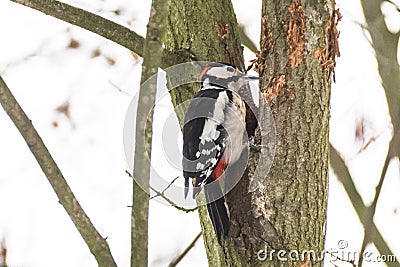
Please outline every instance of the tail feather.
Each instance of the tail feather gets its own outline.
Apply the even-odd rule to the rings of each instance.
[[[208,212],[214,228],[217,238],[219,243],[221,243],[221,237],[226,238],[228,234],[229,228],[229,216],[225,204],[225,200],[223,196],[221,188],[218,181],[216,181],[211,185],[206,186],[204,191],[206,199]],[[217,197],[221,197],[219,199],[215,200]]]
[[[184,186],[185,184],[184,192],[184,196],[186,200],[188,194],[189,188],[189,178],[186,178],[185,176],[185,181]]]

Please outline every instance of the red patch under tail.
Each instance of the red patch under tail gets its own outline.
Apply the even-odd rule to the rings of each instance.
[[[228,164],[227,162],[226,162],[222,159],[221,158],[214,170],[212,174],[212,176],[215,180],[219,180]]]

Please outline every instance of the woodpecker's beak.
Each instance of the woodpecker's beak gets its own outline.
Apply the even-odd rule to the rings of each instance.
[[[261,80],[262,78],[257,76],[253,76],[246,74],[242,74],[241,77],[242,79],[247,80]]]

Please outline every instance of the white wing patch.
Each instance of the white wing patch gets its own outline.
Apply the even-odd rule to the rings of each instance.
[[[199,170],[203,170],[205,166],[205,165],[200,162],[198,162],[196,166],[196,169]]]
[[[229,99],[227,94],[224,90],[224,92],[221,92],[216,100],[214,109],[211,118],[206,118],[204,126],[203,131],[200,137],[201,143],[202,144],[204,145],[206,141],[213,141],[217,139],[220,135],[220,131],[217,130],[217,126],[223,124],[225,118],[224,109],[225,111],[225,106],[229,103]]]
[[[219,137],[220,133],[220,132],[216,130],[218,123],[211,119],[206,119],[205,122],[203,131],[201,136],[200,137],[201,142],[204,146],[205,141],[210,141],[215,140]]]

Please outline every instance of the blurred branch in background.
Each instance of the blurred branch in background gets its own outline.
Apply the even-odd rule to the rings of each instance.
[[[187,254],[194,246],[198,240],[202,235],[202,234],[201,230],[199,233],[194,239],[182,253],[172,261],[169,265],[169,267],[174,267],[178,265],[178,264]]]
[[[381,5],[383,1],[367,0],[362,0],[361,3],[367,24],[367,29],[371,36],[372,44],[378,64],[378,69],[385,92],[393,128],[393,138],[389,144],[389,148],[381,174],[379,182],[376,188],[375,197],[370,207],[370,211],[368,221],[364,222],[365,234],[360,253],[364,253],[366,247],[372,240],[374,232],[371,230],[374,216],[377,204],[388,167],[392,159],[399,156],[400,146],[400,76],[399,65],[397,59],[400,32],[395,33],[391,33],[387,27],[384,16],[381,9]],[[362,261],[359,265],[362,266]]]
[[[256,45],[246,33],[245,31],[245,27],[242,25],[240,25],[238,26],[240,38],[242,42],[242,44],[248,48],[249,50],[255,54],[257,54],[258,49],[259,50]]]
[[[332,145],[330,147],[330,163],[333,170],[338,179],[342,184],[357,214],[360,221],[364,226],[369,225],[370,242],[373,242],[381,255],[395,255],[388,246],[370,216],[375,208],[371,205],[368,207],[365,206],[361,197],[356,188],[351,176],[345,163],[342,158]],[[387,262],[388,266],[400,266],[398,262]]]
[[[372,42],[372,47],[374,50],[378,65],[378,69],[385,92],[388,104],[390,116],[391,116],[393,127],[395,132],[397,127],[399,127],[400,117],[400,76],[399,65],[397,59],[397,51],[400,34],[400,32],[394,33],[390,32],[387,27],[384,16],[381,11],[381,7],[382,0],[378,1],[374,0],[362,0],[361,2],[367,25],[367,29],[370,34]]]
[[[61,205],[63,206],[92,253],[100,266],[117,266],[111,254],[108,244],[95,228],[75,197],[57,165],[30,120],[22,109],[1,77],[0,78],[0,102],[4,109],[15,125],[21,134],[51,185],[57,196]]]
[[[372,42],[370,43],[375,52],[376,59],[378,64],[378,70],[382,81],[382,85],[385,91],[390,116],[392,121],[393,131],[393,136],[390,142],[388,151],[381,173],[380,178],[375,190],[375,196],[372,203],[367,208],[364,204],[354,185],[352,178],[345,163],[336,150],[331,145],[330,154],[330,159],[332,167],[339,180],[343,185],[364,227],[364,239],[359,252],[362,256],[366,248],[369,243],[374,243],[381,255],[394,255],[384,240],[379,231],[374,223],[374,217],[377,205],[388,168],[391,160],[399,156],[400,148],[400,76],[399,65],[397,59],[397,50],[400,33],[391,33],[386,26],[385,20],[380,7],[383,1],[367,0],[361,0],[362,6],[367,24],[366,28],[370,34]],[[396,262],[385,262],[389,266],[400,266],[398,259]],[[361,256],[359,261],[359,266],[363,265]]]

